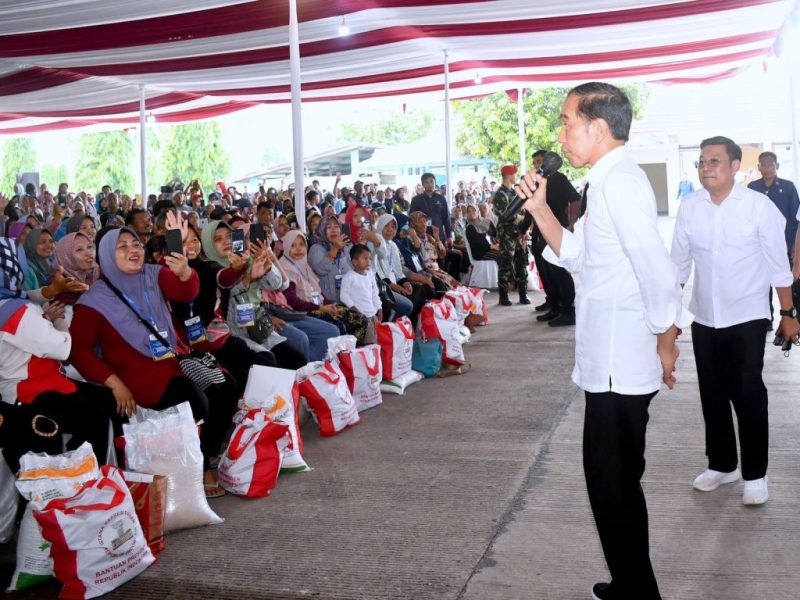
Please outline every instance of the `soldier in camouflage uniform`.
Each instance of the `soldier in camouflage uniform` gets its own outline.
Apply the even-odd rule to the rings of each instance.
[[[516,195],[514,187],[517,168],[513,165],[507,165],[501,168],[502,184],[494,195],[493,204],[493,210],[498,220],[496,225],[498,242],[501,250],[499,261],[498,285],[500,298],[500,305],[508,306],[512,304],[508,296],[508,286],[510,281],[515,281],[519,290],[519,304],[530,304],[527,294],[528,264],[528,252],[522,238],[531,226],[532,220],[529,214],[521,208],[519,212],[512,220],[502,220],[503,213]]]

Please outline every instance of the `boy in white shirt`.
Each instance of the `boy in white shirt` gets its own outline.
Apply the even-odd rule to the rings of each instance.
[[[349,308],[353,308],[368,318],[368,326],[364,344],[371,344],[376,342],[375,324],[382,321],[382,306],[375,276],[371,269],[371,254],[369,248],[363,244],[354,244],[350,250],[350,256],[353,270],[347,272],[343,277],[340,290],[340,301]]]

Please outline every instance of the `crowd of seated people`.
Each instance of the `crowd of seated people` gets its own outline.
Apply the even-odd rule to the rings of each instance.
[[[13,471],[25,451],[57,453],[89,440],[100,459],[109,452],[109,432],[120,436],[123,424],[139,406],[159,410],[187,401],[201,427],[205,492],[211,498],[224,494],[211,467],[221,450],[252,364],[297,369],[309,362],[324,359],[328,339],[349,333],[361,344],[375,342],[375,323],[406,316],[416,324],[424,303],[459,285],[470,267],[464,245],[472,236],[492,233],[474,218],[475,205],[457,207],[451,216],[442,195],[426,174],[415,190],[375,189],[359,181],[350,189],[340,186],[338,177],[332,193],[320,189],[316,180],[305,192],[306,212],[305,233],[300,229],[294,212],[293,191],[261,187],[256,194],[244,194],[221,182],[207,196],[197,182],[143,200],[106,186],[95,197],[85,192],[72,193],[64,182],[54,196],[46,187],[20,189],[11,197],[0,194],[0,446]],[[225,378],[201,389],[183,373],[178,359],[195,349],[214,355]],[[473,188],[470,197],[484,197]],[[179,235],[180,251],[173,244]]]

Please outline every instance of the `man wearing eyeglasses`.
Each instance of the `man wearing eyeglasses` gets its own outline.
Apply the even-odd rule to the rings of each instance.
[[[696,164],[703,188],[685,197],[679,208],[671,253],[682,284],[687,282],[694,262],[695,274],[690,310],[695,314],[692,336],[704,420],[708,468],[693,481],[694,489],[709,492],[739,479],[736,439],[730,404],[736,411],[741,452],[741,475],[744,479],[743,504],[748,505],[764,504],[768,498],[767,476],[768,432],[767,390],[762,379],[766,324],[771,314],[767,290],[771,285],[776,288],[781,308],[781,321],[775,333],[796,342],[800,330],[791,296],[792,278],[784,239],[785,219],[767,196],[736,183],[734,177],[740,166],[742,149],[729,138],[718,136],[701,142],[701,155]]]

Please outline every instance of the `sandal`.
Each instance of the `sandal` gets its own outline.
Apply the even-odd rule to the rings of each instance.
[[[218,482],[214,483],[204,483],[203,485],[206,499],[211,499],[221,497],[226,495],[226,491],[221,486]]]

